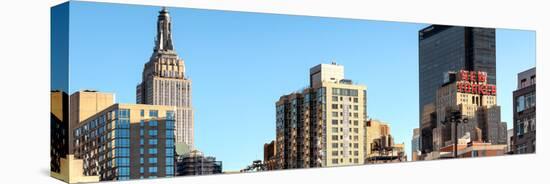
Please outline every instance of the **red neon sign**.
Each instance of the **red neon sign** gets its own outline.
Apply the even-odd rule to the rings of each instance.
[[[458,92],[467,93],[486,95],[496,95],[496,86],[491,84],[486,84],[487,80],[487,74],[486,72],[478,71],[472,71],[460,70],[459,75],[461,80],[456,83]]]

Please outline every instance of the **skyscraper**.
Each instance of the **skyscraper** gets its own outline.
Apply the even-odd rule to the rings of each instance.
[[[191,80],[185,76],[185,68],[184,61],[178,55],[174,49],[172,37],[172,24],[170,16],[166,8],[164,8],[159,12],[157,24],[157,32],[154,50],[149,62],[145,63],[141,83],[137,85],[136,94],[136,100],[138,104],[146,104],[172,106],[176,106],[176,131],[175,139],[177,143],[185,143],[191,147],[194,147],[194,115],[191,100]]]
[[[301,91],[282,96],[276,103],[276,133],[275,150],[278,169],[319,167],[364,164],[364,147],[366,114],[366,86],[353,84],[351,80],[344,78],[344,66],[334,64],[320,64],[310,69],[310,87]]]
[[[435,102],[437,89],[444,83],[444,76],[450,71],[468,70],[469,71],[482,71],[487,73],[487,84],[496,84],[495,30],[487,28],[480,28],[453,26],[435,25],[431,25],[419,31],[419,127],[422,127],[422,120],[423,114],[430,113],[424,110],[425,106]],[[421,143],[421,150],[425,150],[427,145]],[[423,136],[420,138],[431,135],[425,135],[425,131],[421,130]]]

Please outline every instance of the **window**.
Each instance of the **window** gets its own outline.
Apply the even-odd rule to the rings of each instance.
[[[129,158],[125,157],[126,158],[116,158],[116,165],[120,167],[121,166],[129,166]]]
[[[129,147],[130,143],[129,144],[129,139],[125,138],[118,138],[116,139],[115,140],[115,145],[118,147]]]
[[[149,145],[157,145],[158,141],[157,139],[149,139],[148,142]]]
[[[166,176],[170,176],[174,175],[174,168],[170,166],[167,166],[165,170]]]
[[[338,143],[332,143],[332,148],[338,148]]]
[[[149,154],[157,154],[157,148],[149,148],[148,151]]]
[[[332,164],[338,164],[338,159],[332,159]]]
[[[332,156],[338,156],[338,151],[332,151]]]
[[[525,132],[525,127],[524,122],[520,121],[522,120],[517,120],[519,121],[518,128],[516,134],[518,136],[520,136],[524,134]]]
[[[170,148],[174,147],[174,140],[172,139],[166,139],[165,146],[165,147]]]
[[[535,101],[534,97],[535,99],[534,93],[530,93],[526,95],[524,96],[526,96],[525,99],[525,109],[528,109],[535,106]]]
[[[155,157],[150,158],[148,159],[148,163],[152,164],[156,164],[157,162],[157,158]]]
[[[166,111],[166,119],[169,120],[174,120],[175,118],[175,116],[174,111]]]
[[[174,157],[166,157],[165,160],[165,165],[167,166],[171,166],[171,168],[174,164]]]
[[[150,118],[151,117],[156,117],[154,118],[158,117],[158,110],[150,110],[149,113]]]
[[[165,134],[166,138],[167,139],[173,139],[174,137],[174,131],[172,130],[166,130],[166,136]]]
[[[127,109],[120,109],[119,112],[119,118],[129,118],[130,114],[129,110]]]
[[[333,135],[332,138],[333,141],[337,141],[338,140],[338,136],[337,135]]]
[[[156,130],[149,130],[148,132],[149,136],[157,136],[158,135],[158,131]]]
[[[525,108],[525,97],[523,96],[519,96],[521,97],[517,98],[516,102],[517,104],[516,109],[517,107],[517,112],[520,112],[524,110]]]
[[[333,102],[338,102],[338,97],[337,96],[333,96],[332,99]]]
[[[119,167],[118,170],[119,174],[118,172],[119,175],[128,176],[129,174],[129,167]]]
[[[166,148],[165,150],[165,154],[167,157],[171,157],[174,156],[174,149],[172,148]]]
[[[140,117],[144,117],[144,110],[142,108],[140,111]]]
[[[149,171],[150,174],[156,174],[157,172],[157,167],[149,167],[148,171]]]
[[[333,90],[333,94],[335,95],[350,96],[357,96],[358,94],[358,90],[352,89],[335,88],[331,89]]]
[[[129,129],[130,125],[129,120],[127,119],[119,119],[121,120],[117,120],[116,123],[116,128],[123,129]]]
[[[332,109],[338,109],[338,104],[332,104]]]
[[[174,123],[174,121],[172,120],[166,120],[165,122],[165,126],[167,130],[173,130],[175,128]]]
[[[338,125],[338,122],[340,121],[336,120],[332,120],[332,125]]]
[[[338,128],[334,127],[332,129],[332,133],[338,133]]]
[[[332,116],[334,117],[338,117],[338,114],[340,113],[336,112],[332,112]]]
[[[158,122],[154,120],[152,120],[149,122],[149,126],[156,127],[154,126],[158,126]]]

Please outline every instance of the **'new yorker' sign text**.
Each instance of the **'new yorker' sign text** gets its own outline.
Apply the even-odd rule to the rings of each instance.
[[[484,95],[496,95],[496,86],[491,84],[487,84],[487,74],[486,72],[478,71],[472,71],[460,70],[458,78],[460,79],[456,82],[457,87],[457,91],[463,93],[479,94]]]

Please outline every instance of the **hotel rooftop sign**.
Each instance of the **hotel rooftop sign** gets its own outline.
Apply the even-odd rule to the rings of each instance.
[[[487,84],[487,74],[486,72],[478,71],[472,71],[460,70],[458,75],[458,79],[456,83],[458,92],[465,93],[484,95],[496,95],[496,86],[497,85]]]

